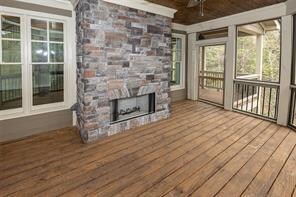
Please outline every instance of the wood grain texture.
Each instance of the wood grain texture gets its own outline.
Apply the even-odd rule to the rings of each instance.
[[[147,1],[168,7],[178,10],[175,15],[173,22],[186,25],[189,25],[206,21],[212,20],[218,18],[227,16],[263,7],[268,6],[287,1],[285,0],[228,0],[207,0],[204,4],[204,11],[205,15],[203,17],[199,15],[199,8],[197,7],[187,8],[187,3],[188,5],[189,0],[147,0]]]
[[[285,196],[294,196],[296,175],[294,171],[295,163],[295,155],[296,133],[287,128],[276,125],[272,123],[229,111],[203,103],[190,101],[175,102],[172,107],[172,118],[141,127],[86,145],[81,143],[76,129],[70,128],[42,134],[21,140],[4,143],[0,145],[1,154],[0,167],[0,196],[81,196],[85,195],[96,196],[211,196],[238,196],[242,195],[255,196],[277,196],[281,194]]]

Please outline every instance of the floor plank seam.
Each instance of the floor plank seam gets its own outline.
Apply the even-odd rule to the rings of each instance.
[[[281,142],[273,152],[264,163],[259,170],[252,179],[249,183],[241,193],[240,196],[242,196],[242,195],[247,189],[254,180],[258,175],[267,163],[278,149],[282,143],[286,140],[289,135],[287,135]]]
[[[270,187],[267,192],[267,196],[270,192],[270,191],[272,188],[274,184],[278,177],[281,173],[286,164],[294,150],[295,148],[296,150],[296,144],[295,144],[292,150],[289,154],[289,155],[286,159],[284,163],[281,167],[281,168],[278,173],[276,177],[273,181]],[[291,196],[293,194],[292,192]]]

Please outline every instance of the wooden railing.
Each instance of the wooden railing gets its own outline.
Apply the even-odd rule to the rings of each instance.
[[[290,126],[294,127],[295,129],[296,127],[296,87],[295,85],[291,85],[291,93],[292,97],[291,95],[290,111],[290,118],[289,122]]]
[[[224,88],[224,73],[222,72],[205,71],[201,71],[199,76],[200,82],[200,87],[203,88],[210,88],[219,90],[223,90]]]
[[[279,84],[263,82],[256,81],[252,82],[243,80],[234,80],[234,84],[233,109],[245,112],[250,113],[270,119],[275,120],[277,119],[278,111],[277,107],[279,98]]]

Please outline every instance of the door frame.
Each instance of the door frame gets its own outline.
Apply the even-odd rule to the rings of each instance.
[[[228,41],[228,37],[225,37],[221,38],[211,39],[198,41],[195,43],[196,59],[196,66],[195,64],[196,70],[194,79],[195,78],[197,82],[198,83],[194,83],[194,88],[197,92],[197,100],[205,102],[222,107],[225,107],[225,100],[226,78],[226,74],[227,68],[226,70],[227,60],[227,55]],[[224,65],[224,78],[223,97],[223,104],[221,104],[209,101],[202,99],[199,98],[199,86],[200,78],[199,80],[200,66],[200,48],[206,46],[215,46],[217,45],[223,45],[225,46]]]

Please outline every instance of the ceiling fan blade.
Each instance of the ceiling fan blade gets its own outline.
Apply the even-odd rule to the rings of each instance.
[[[190,0],[187,6],[188,7],[194,7],[198,5],[203,1],[203,2],[206,0]]]

